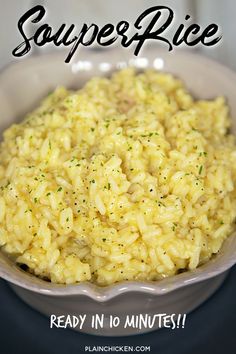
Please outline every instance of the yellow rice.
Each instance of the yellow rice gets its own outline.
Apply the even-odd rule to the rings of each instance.
[[[137,74],[130,68],[114,74],[111,79],[103,78],[92,78],[81,91],[72,92],[61,87],[47,97],[37,110],[28,115],[22,123],[14,125],[4,132],[4,138],[0,148],[0,247],[18,263],[26,265],[33,274],[56,283],[68,284],[85,281],[90,281],[103,286],[123,280],[155,280],[174,275],[183,270],[193,269],[206,262],[219,251],[225,238],[233,231],[236,214],[236,149],[234,138],[227,133],[230,123],[227,106],[223,97],[210,101],[194,100],[180,81],[168,74],[151,71]]]

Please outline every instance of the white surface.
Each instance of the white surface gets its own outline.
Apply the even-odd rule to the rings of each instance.
[[[235,20],[234,16],[236,11],[236,0],[197,0],[197,17],[201,24],[206,24],[210,22],[214,22],[218,24],[221,28],[222,36],[223,34],[222,41],[216,47],[212,48],[202,48],[202,52],[206,55],[220,61],[226,65],[232,68],[236,71],[236,48],[235,33],[236,27]]]

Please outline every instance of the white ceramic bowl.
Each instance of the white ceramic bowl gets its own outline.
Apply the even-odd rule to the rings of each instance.
[[[128,64],[142,70],[149,67],[170,72],[184,80],[193,95],[198,98],[210,99],[218,95],[223,95],[227,97],[233,119],[233,131],[236,132],[236,74],[223,66],[213,61],[195,54],[180,52],[169,53],[158,50],[148,50],[143,52],[141,57],[136,58],[124,50],[113,49],[109,51],[79,50],[78,61],[69,65],[64,64],[64,53],[47,55],[42,57],[32,57],[18,62],[6,68],[0,75],[0,132],[13,123],[20,120],[24,114],[33,109],[46,94],[57,86],[62,85],[71,88],[81,87],[90,77],[97,75],[108,75],[113,71],[121,68]],[[126,282],[103,288],[88,283],[66,286],[52,284],[39,279],[21,270],[0,252],[0,276],[11,283],[12,288],[26,302],[46,315],[56,314],[57,315],[104,314],[106,319],[109,315],[117,315],[122,319],[128,314],[161,314],[186,313],[194,309],[214,292],[224,280],[227,270],[236,263],[236,237],[233,235],[226,240],[220,253],[206,264],[193,271],[184,273],[156,282]],[[110,329],[106,320],[104,328],[96,331],[88,324],[83,328],[83,332],[104,335],[127,335],[148,331],[151,329],[139,330],[131,328],[125,329],[121,327]]]

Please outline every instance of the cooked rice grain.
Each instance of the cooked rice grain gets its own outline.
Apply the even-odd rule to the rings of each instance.
[[[236,148],[234,138],[226,133],[230,125],[227,106],[223,97],[210,101],[194,100],[180,81],[167,74],[151,71],[137,75],[131,68],[116,73],[110,78],[92,78],[81,91],[73,92],[61,87],[47,97],[37,110],[27,116],[21,124],[15,124],[5,131],[0,150],[0,244],[5,252],[11,255],[17,263],[27,265],[32,273],[56,283],[68,284],[88,280],[103,286],[122,280],[156,280],[173,275],[184,269],[193,269],[206,262],[219,251],[225,238],[233,231],[236,212],[235,182],[236,178]]]

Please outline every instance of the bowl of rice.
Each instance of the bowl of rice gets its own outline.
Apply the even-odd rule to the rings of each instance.
[[[234,134],[236,126],[236,104],[234,99],[236,74],[218,63],[199,55],[178,51],[173,54],[149,49],[136,59],[126,51],[114,49],[110,51],[81,51],[77,61],[66,65],[62,54],[51,54],[40,57],[33,57],[9,66],[0,75],[1,129],[0,165],[0,276],[9,282],[14,291],[26,302],[44,314],[104,314],[105,318],[113,314],[120,316],[146,314],[184,314],[194,309],[212,294],[223,282],[229,269],[236,263],[235,221],[236,217],[236,144]],[[100,335],[126,335],[146,332],[151,328],[112,328],[107,324],[95,331]],[[81,331],[95,333],[88,323]],[[151,330],[160,327],[158,322]]]

